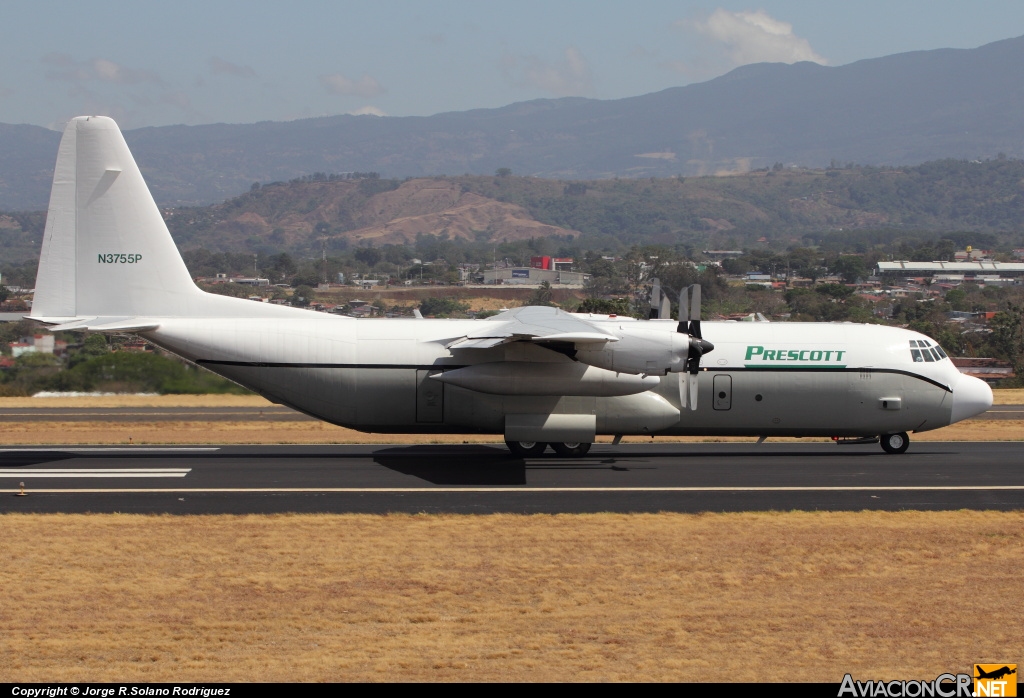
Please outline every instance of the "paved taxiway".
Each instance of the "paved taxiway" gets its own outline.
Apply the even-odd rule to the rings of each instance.
[[[510,457],[502,445],[377,446],[11,447],[0,449],[0,511],[69,512],[261,513],[270,512],[621,512],[779,510],[1024,509],[1024,443],[918,442],[903,456],[886,455],[878,446],[838,446],[828,443],[686,444],[596,445],[586,458],[565,460],[550,456],[523,460]],[[22,481],[28,496],[15,496]]]

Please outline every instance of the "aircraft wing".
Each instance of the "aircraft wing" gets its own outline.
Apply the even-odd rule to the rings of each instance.
[[[450,349],[485,349],[512,342],[522,341],[537,343],[556,342],[579,344],[592,344],[618,341],[617,337],[611,335],[592,324],[554,307],[538,306],[527,306],[506,311],[481,322],[480,328],[446,345]]]

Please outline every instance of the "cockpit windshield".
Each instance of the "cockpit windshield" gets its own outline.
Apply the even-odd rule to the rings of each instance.
[[[948,358],[947,355],[940,346],[928,340],[910,340],[910,351],[914,362],[935,362]]]

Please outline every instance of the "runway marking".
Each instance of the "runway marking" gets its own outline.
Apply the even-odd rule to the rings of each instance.
[[[32,469],[0,470],[0,478],[145,478],[165,478],[169,477],[182,478],[191,472],[191,468],[99,468],[55,469]]]
[[[52,453],[56,452],[65,453],[174,453],[178,452],[201,453],[220,451],[220,447],[120,447],[116,446],[110,447],[68,447],[56,445],[51,447],[0,448],[0,453],[25,453],[35,452]]]
[[[250,493],[378,493],[390,494],[413,493],[582,493],[623,492],[629,493],[660,492],[830,492],[929,491],[1024,491],[1024,485],[966,485],[962,486],[863,486],[841,487],[830,486],[756,487],[736,487],[720,486],[698,487],[457,487],[325,488],[202,488],[150,489],[30,489],[35,493],[59,494],[72,493],[105,494],[128,493],[132,494],[151,493],[179,494]]]

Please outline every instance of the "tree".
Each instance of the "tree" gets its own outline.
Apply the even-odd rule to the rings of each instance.
[[[552,297],[552,291],[550,282],[544,281],[531,295],[527,302],[527,305],[536,306],[553,306]]]
[[[83,362],[99,356],[103,356],[109,352],[106,335],[98,334],[90,334],[85,339],[81,348],[71,355],[68,361],[68,366],[73,367]]]
[[[511,176],[512,172],[511,168],[505,167],[501,167],[496,170],[495,175],[499,177],[506,177]]]
[[[609,300],[597,298],[585,298],[576,311],[577,313],[588,313],[609,315],[614,314],[629,317],[632,313],[632,308],[628,298],[618,298],[613,300]]]
[[[996,314],[989,323],[991,331],[990,344],[996,352],[1013,364],[1014,372],[1019,376],[1024,375],[1024,306],[1012,303],[1008,303],[1007,309]]]
[[[834,267],[836,273],[840,274],[847,283],[853,284],[868,276],[868,271],[866,266],[862,257],[853,255],[841,255],[836,261]]]
[[[364,263],[371,268],[380,262],[383,257],[383,255],[381,251],[375,248],[359,248],[354,253],[355,259]]]
[[[309,285],[300,285],[295,288],[292,297],[292,305],[300,307],[307,307],[314,299],[314,291]]]
[[[420,305],[420,311],[423,316],[444,317],[449,317],[457,315],[464,315],[469,308],[468,304],[452,298],[442,298],[430,297],[423,300]]]

